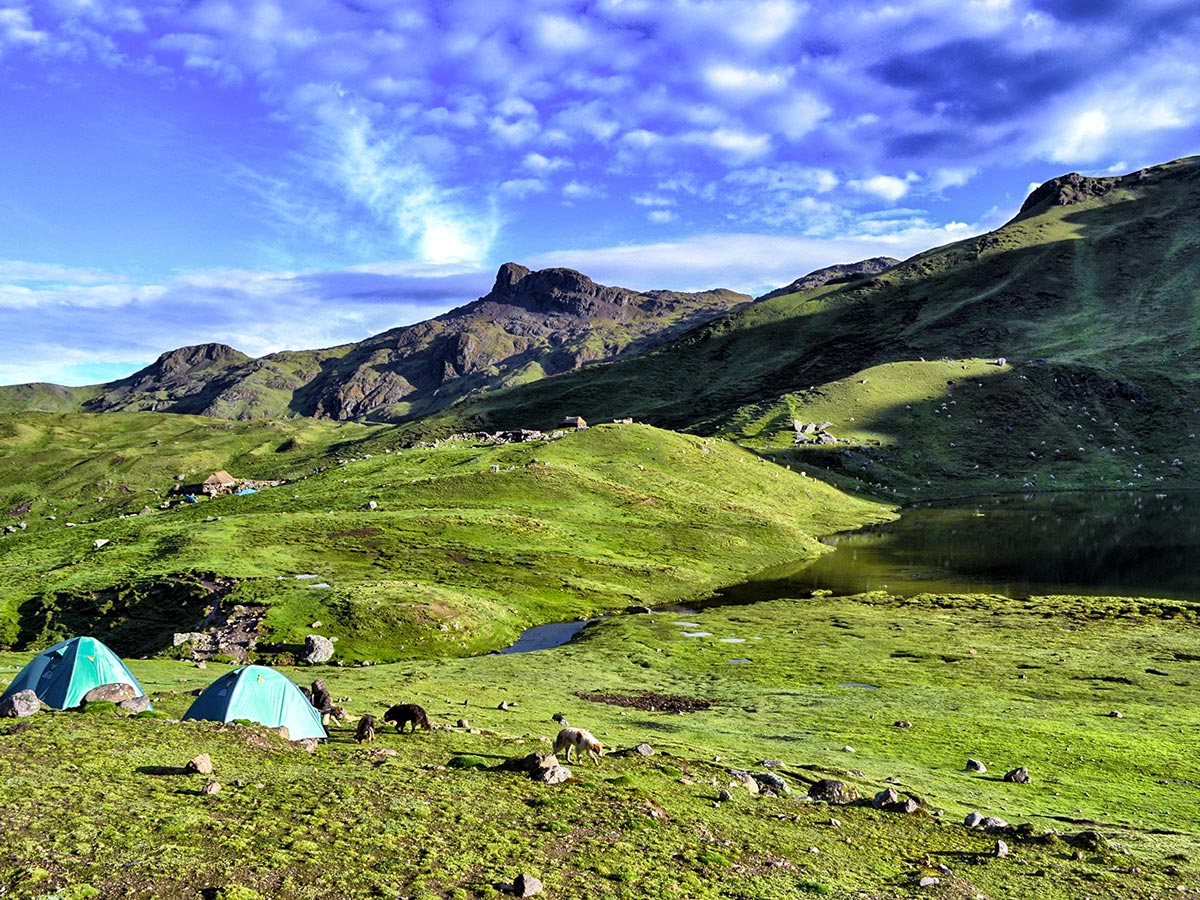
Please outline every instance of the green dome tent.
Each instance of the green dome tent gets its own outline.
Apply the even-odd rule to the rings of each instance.
[[[92,689],[101,685],[124,682],[135,688],[138,696],[145,696],[145,691],[121,659],[99,640],[89,637],[75,637],[57,644],[41,652],[23,668],[2,695],[0,701],[22,690],[33,690],[45,705],[58,709],[72,708],[81,704],[84,696]]]
[[[327,737],[319,714],[296,686],[284,675],[268,667],[249,665],[234,670],[218,678],[196,698],[182,718],[189,719],[228,722],[240,719],[254,721],[272,728],[285,726],[292,740]]]

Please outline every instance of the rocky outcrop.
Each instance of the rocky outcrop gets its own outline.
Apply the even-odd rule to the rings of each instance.
[[[286,351],[254,359],[224,344],[204,344],[172,350],[132,376],[106,385],[82,406],[88,411],[156,411],[245,419],[301,414],[327,418],[402,421],[432,412],[468,396],[657,347],[690,329],[750,301],[750,297],[721,289],[691,294],[666,291],[643,292],[603,285],[572,269],[552,268],[536,271],[512,262],[500,266],[492,288],[485,296],[428,321],[389,330],[358,343],[314,351]]]
[[[1091,198],[1105,195],[1120,183],[1121,177],[1087,177],[1075,172],[1049,180],[1038,187],[1027,197],[1018,214],[1023,214],[1050,206],[1066,206],[1076,204]]]
[[[776,297],[813,289],[833,283],[849,282],[865,276],[879,274],[899,264],[901,260],[889,257],[876,257],[853,263],[833,265],[812,271],[784,287],[772,291],[757,298],[756,302]]]

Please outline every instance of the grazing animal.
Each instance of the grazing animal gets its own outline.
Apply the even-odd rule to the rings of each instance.
[[[603,755],[602,747],[598,739],[586,730],[572,727],[562,729],[557,735],[553,749],[554,754],[564,753],[564,758],[568,763],[573,749],[577,760],[581,760],[581,754],[586,751],[595,765],[599,766],[599,760]]]
[[[388,709],[384,716],[384,725],[394,724],[398,733],[402,733],[405,725],[411,723],[413,734],[418,727],[430,732],[432,726],[426,712],[422,707],[416,704],[397,704]]]
[[[319,712],[326,713],[333,707],[333,702],[331,696],[325,686],[324,679],[316,679],[312,685],[312,704]]]
[[[357,727],[356,740],[360,744],[366,742],[372,742],[375,737],[375,728],[376,722],[374,717],[370,715],[364,715],[360,719]]]

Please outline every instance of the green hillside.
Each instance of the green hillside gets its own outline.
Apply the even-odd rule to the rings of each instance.
[[[820,553],[817,536],[890,516],[886,508],[848,497],[818,481],[775,467],[725,441],[697,439],[644,426],[603,426],[548,441],[496,446],[452,440],[435,447],[392,450],[390,430],[310,420],[236,424],[189,417],[125,414],[59,416],[28,414],[4,419],[0,443],[0,502],[12,532],[0,536],[0,638],[6,646],[40,644],[75,631],[96,630],[125,652],[141,655],[169,647],[171,633],[194,630],[208,608],[204,586],[228,588],[224,604],[258,603],[268,607],[263,636],[294,650],[317,619],[338,639],[338,658],[380,660],[435,654],[462,654],[505,645],[530,625],[642,604],[655,605],[695,597],[772,563]],[[287,481],[253,495],[221,497],[193,504],[170,492],[175,484],[199,481],[218,468],[240,478]]]
[[[1134,438],[1116,443],[1159,459],[1189,461],[1199,395],[1200,343],[1200,158],[1189,158],[1116,179],[1057,178],[1033,194],[1020,216],[996,231],[923,253],[879,275],[765,300],[713,322],[655,353],[566,375],[462,404],[411,428],[418,435],[464,427],[538,427],[568,412],[600,420],[627,415],[670,428],[756,440],[764,447],[790,442],[790,415],[826,415],[837,438],[901,442],[909,454],[889,462],[897,491],[929,480],[936,491],[962,487],[962,477],[982,483],[1001,471],[1007,488],[1030,481],[1043,446],[1075,453],[1082,442],[1066,439],[1073,432],[1135,428]],[[968,376],[989,385],[988,415],[974,415],[972,429],[926,428],[930,409],[963,398],[953,382]],[[955,438],[988,447],[989,473],[959,464],[927,466],[907,457],[946,456]],[[1117,473],[1086,453],[1067,475],[1074,484],[1113,482]],[[934,366],[918,376],[913,365],[940,360],[956,361],[944,371]],[[762,440],[766,427],[789,431],[784,442]],[[923,405],[917,422],[905,416],[914,399]],[[852,411],[857,404],[873,410],[870,424]],[[1001,358],[1007,363],[988,369],[984,363]]]

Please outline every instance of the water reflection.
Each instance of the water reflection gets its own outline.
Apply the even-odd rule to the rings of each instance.
[[[724,590],[711,603],[746,603],[771,597],[804,595],[817,588],[843,594],[882,589],[895,594],[987,592],[1016,596],[1053,593],[1132,595],[1192,600],[1200,599],[1200,493],[1155,494],[1103,492],[1079,492],[983,498],[954,504],[929,504],[907,509],[898,521],[826,539],[838,549],[813,563],[761,573],[756,580]]]

